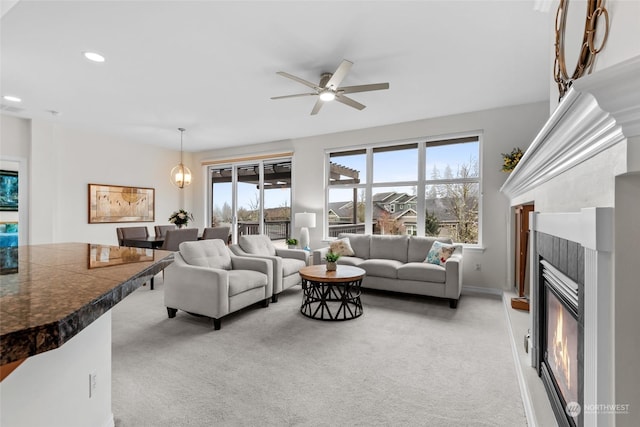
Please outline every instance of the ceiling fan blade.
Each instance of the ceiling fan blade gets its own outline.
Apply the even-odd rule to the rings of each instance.
[[[352,86],[348,86],[339,88],[338,91],[341,93],[352,93],[370,91],[389,89],[389,83],[379,83],[377,84],[371,84]]]
[[[350,106],[359,110],[366,108],[366,106],[352,99],[341,94],[336,94],[336,96],[335,100],[344,104]]]
[[[291,79],[300,83],[306,86],[313,88],[314,90],[318,90],[320,89],[317,85],[313,83],[298,77],[282,71],[278,71],[277,74],[287,78]]]
[[[347,60],[343,60],[341,64],[338,67],[335,72],[325,86],[326,87],[332,87],[333,89],[337,89],[342,81],[348,73],[353,63]]]
[[[311,115],[315,115],[318,114],[319,111],[325,102],[318,98],[311,112]]]
[[[279,99],[291,98],[295,97],[312,96],[317,95],[317,93],[306,93],[302,94],[297,94],[281,96],[271,97],[270,99],[274,100]]]

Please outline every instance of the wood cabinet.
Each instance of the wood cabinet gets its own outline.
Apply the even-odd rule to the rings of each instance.
[[[515,208],[515,255],[514,253],[515,265],[514,273],[516,291],[518,298],[512,299],[512,307],[515,308],[528,310],[529,305],[528,303],[529,285],[528,274],[529,270],[528,261],[529,229],[529,213],[534,210],[534,205],[520,205]]]

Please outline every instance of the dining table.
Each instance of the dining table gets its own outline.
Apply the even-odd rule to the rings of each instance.
[[[139,237],[135,237],[123,238],[121,246],[125,246],[142,248],[151,249],[156,249],[160,248],[163,244],[165,239],[163,236],[155,236]]]

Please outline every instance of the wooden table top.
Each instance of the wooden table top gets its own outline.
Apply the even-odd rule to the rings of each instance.
[[[338,265],[336,271],[327,271],[326,265],[316,265],[304,267],[298,271],[303,279],[318,282],[330,283],[339,282],[346,282],[361,279],[366,273],[364,269],[357,267],[345,265]]]

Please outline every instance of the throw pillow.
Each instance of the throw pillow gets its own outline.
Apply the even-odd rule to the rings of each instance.
[[[330,243],[329,247],[331,252],[338,254],[342,256],[354,256],[355,254],[350,244],[349,238],[343,238],[334,241]]]
[[[16,223],[10,223],[6,224],[6,231],[7,233],[11,233],[18,232],[18,224]]]
[[[452,255],[455,250],[457,246],[440,242],[435,240],[425,260],[425,262],[431,263],[437,265],[444,265],[447,259]]]

